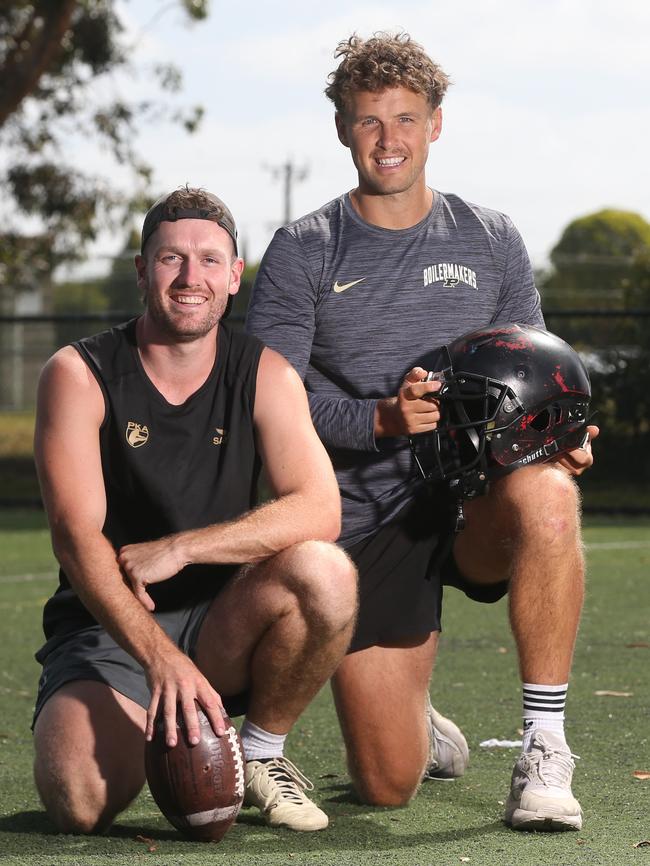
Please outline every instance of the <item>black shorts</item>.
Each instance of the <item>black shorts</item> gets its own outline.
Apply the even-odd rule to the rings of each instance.
[[[371,646],[393,641],[426,636],[431,632],[440,630],[443,586],[454,586],[476,601],[490,603],[497,601],[507,593],[508,584],[506,580],[494,585],[477,585],[466,580],[457,568],[452,551],[454,537],[445,487],[432,486],[422,490],[415,499],[389,523],[346,550],[358,568],[360,601],[356,630],[348,651],[353,652]]]
[[[94,625],[66,635],[50,638],[36,654],[36,660],[42,664],[43,669],[39,682],[32,727],[45,703],[59,688],[71,681],[88,680],[102,682],[147,709],[150,701],[150,693],[144,672],[138,662],[117,644],[100,625]],[[189,607],[153,614],[158,623],[174,643],[190,658],[194,658],[199,633],[208,610],[214,599],[207,598]],[[246,713],[247,694],[243,693],[230,697],[222,696],[224,706],[230,717]]]

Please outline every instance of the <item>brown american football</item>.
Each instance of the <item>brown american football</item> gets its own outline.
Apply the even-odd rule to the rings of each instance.
[[[201,735],[200,743],[193,746],[188,743],[183,716],[179,706],[177,713],[178,739],[176,747],[168,747],[165,741],[164,723],[160,717],[157,721],[153,738],[145,746],[145,767],[148,784],[155,801],[169,822],[190,839],[205,841],[220,841],[233,823],[242,805],[244,794],[244,757],[240,738],[230,719],[225,716],[226,732],[221,738],[215,734],[206,715],[197,706]]]

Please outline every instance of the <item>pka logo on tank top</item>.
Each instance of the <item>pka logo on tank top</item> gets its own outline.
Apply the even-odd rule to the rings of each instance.
[[[423,271],[423,283],[424,287],[435,283],[442,282],[444,287],[448,288],[452,288],[456,286],[460,283],[464,284],[472,288],[477,289],[477,276],[475,271],[466,266],[455,263],[436,263],[424,268]]]
[[[140,447],[148,442],[149,434],[148,427],[133,421],[128,421],[126,429],[126,439],[129,445],[134,448]]]

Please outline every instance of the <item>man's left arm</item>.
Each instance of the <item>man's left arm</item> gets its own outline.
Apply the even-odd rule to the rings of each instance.
[[[242,563],[262,561],[297,543],[310,539],[335,541],[340,531],[340,495],[330,460],[313,426],[304,387],[293,367],[278,353],[266,347],[262,353],[257,375],[254,419],[259,451],[275,498],[235,520],[173,535],[155,541],[125,546],[119,552],[118,561],[132,583],[136,595],[145,604],[147,585],[166,580],[191,563]]]

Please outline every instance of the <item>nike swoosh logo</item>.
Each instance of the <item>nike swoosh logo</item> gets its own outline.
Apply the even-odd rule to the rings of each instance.
[[[349,288],[365,280],[367,278],[361,278],[347,283],[339,284],[337,280],[333,285],[333,291],[336,293],[340,293],[345,291]]]

